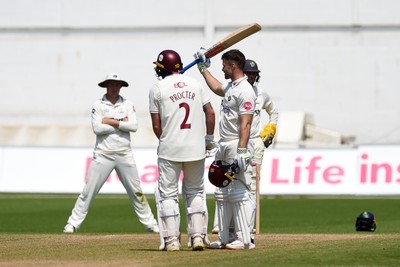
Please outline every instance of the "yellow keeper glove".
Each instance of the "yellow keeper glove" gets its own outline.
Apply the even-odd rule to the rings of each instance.
[[[266,148],[268,148],[271,144],[275,135],[276,131],[276,124],[272,123],[270,123],[265,125],[263,130],[261,131],[260,136]]]

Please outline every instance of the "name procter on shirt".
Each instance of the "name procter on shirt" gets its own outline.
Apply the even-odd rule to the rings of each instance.
[[[205,116],[203,110],[203,106],[210,101],[199,82],[193,78],[180,74],[175,74],[166,77],[158,82],[151,88],[149,98],[150,113],[160,113],[161,125],[163,130],[159,141],[158,156],[168,160],[183,162],[199,160],[205,158],[205,135],[206,131],[205,124]]]

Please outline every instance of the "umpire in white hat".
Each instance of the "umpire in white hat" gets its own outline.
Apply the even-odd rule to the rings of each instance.
[[[93,132],[96,134],[96,143],[93,154],[93,159],[88,170],[86,178],[86,183],[82,192],[79,196],[64,229],[64,233],[74,233],[79,229],[85,218],[88,212],[90,205],[111,173],[114,169],[118,175],[120,180],[127,192],[134,209],[140,221],[149,232],[159,232],[159,228],[147,200],[142,191],[140,183],[140,179],[134,157],[131,148],[130,132],[137,132],[138,124],[135,109],[132,102],[124,98],[120,94],[120,88],[130,86],[116,73],[110,73],[98,85],[106,89],[106,94],[100,99],[94,102],[91,115]]]

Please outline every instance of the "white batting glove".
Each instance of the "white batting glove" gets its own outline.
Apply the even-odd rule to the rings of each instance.
[[[211,64],[211,62],[209,58],[205,56],[206,49],[202,47],[194,54],[195,59],[198,60],[197,66],[200,72],[202,73],[208,69],[206,68],[209,68]]]
[[[250,165],[251,155],[247,150],[247,148],[237,148],[237,154],[234,159],[234,162],[236,166],[236,168],[235,172],[237,173],[246,171],[248,166]]]
[[[206,158],[215,156],[216,153],[219,147],[218,143],[214,141],[214,135],[206,135],[205,139],[206,149]]]

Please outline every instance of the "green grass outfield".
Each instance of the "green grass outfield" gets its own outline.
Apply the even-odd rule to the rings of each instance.
[[[182,250],[174,253],[158,251],[159,235],[146,233],[135,214],[126,195],[116,195],[100,194],[94,201],[87,217],[78,234],[63,234],[62,231],[78,195],[52,194],[10,194],[2,193],[0,197],[0,266],[369,266],[400,266],[400,196],[396,197],[262,197],[261,202],[261,221],[260,234],[256,236],[256,249],[248,251],[210,250],[195,252],[187,248],[186,219],[182,215]],[[366,210],[373,212],[377,220],[377,231],[373,233],[365,232],[356,232],[354,226],[356,216]],[[210,217],[209,230],[212,224],[215,204],[212,195],[207,198]],[[152,210],[156,211],[153,195],[148,197]],[[210,241],[216,240],[218,236],[209,234]]]

